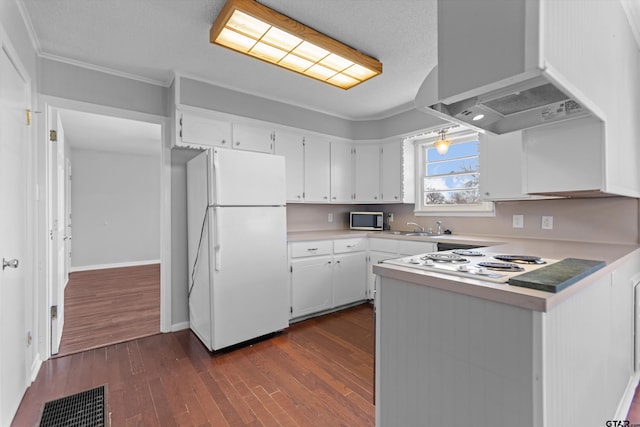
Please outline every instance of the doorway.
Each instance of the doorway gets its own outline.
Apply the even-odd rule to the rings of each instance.
[[[167,256],[164,247],[166,212],[163,202],[167,182],[163,164],[166,157],[164,140],[166,124],[164,118],[144,117],[127,112],[110,110],[106,113],[99,107],[56,102],[51,102],[48,111],[49,123],[56,132],[56,141],[51,141],[49,192],[52,237],[49,252],[50,354],[59,356],[167,330],[163,325],[166,320],[165,268],[161,260]],[[124,302],[139,302],[147,294],[150,284],[155,296],[141,304],[147,306],[153,300],[153,325],[149,327],[149,310],[133,309]],[[147,324],[146,333],[135,332],[138,324]],[[128,322],[129,328],[122,327],[122,322]],[[121,328],[114,332],[109,327]],[[122,333],[127,328],[131,334]]]

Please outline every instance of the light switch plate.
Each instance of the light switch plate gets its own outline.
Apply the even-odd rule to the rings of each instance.
[[[524,226],[524,215],[520,214],[514,214],[512,218],[512,224],[513,228],[523,228]]]
[[[394,220],[394,214],[392,213],[388,213],[388,223],[392,223]]]
[[[328,221],[329,223],[333,223],[333,213],[328,213]]]
[[[542,216],[541,223],[541,227],[542,229],[551,230],[553,229],[553,216]]]

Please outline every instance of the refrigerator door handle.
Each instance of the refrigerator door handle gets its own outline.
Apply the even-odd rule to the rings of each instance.
[[[218,150],[214,149],[212,152],[213,159],[212,162],[213,174],[214,192],[213,199],[212,203],[219,203],[220,197],[220,193],[219,158]]]
[[[214,207],[213,223],[214,233],[214,265],[215,271],[221,271],[221,251],[220,234],[221,230],[220,223],[220,208]]]

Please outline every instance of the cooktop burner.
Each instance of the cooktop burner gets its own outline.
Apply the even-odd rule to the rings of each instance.
[[[546,262],[539,257],[535,256],[521,255],[494,255],[493,258],[503,261],[515,263],[530,264],[545,264]]]
[[[422,256],[421,259],[428,261],[432,261],[435,263],[464,264],[469,262],[468,260],[457,254],[451,253],[430,253]]]
[[[514,263],[498,262],[480,262],[477,264],[479,267],[483,267],[490,270],[516,272],[524,271],[524,268]]]
[[[477,257],[484,256],[484,254],[480,252],[471,250],[460,249],[458,250],[453,250],[453,253],[458,255],[472,257]]]

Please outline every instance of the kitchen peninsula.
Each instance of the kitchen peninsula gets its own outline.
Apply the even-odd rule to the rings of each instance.
[[[550,259],[576,258],[604,260],[606,266],[558,293],[553,293],[424,271],[384,263],[373,266],[373,272],[379,276],[376,298],[376,416],[378,426],[406,425],[543,426],[576,425],[604,425],[607,420],[625,418],[637,381],[634,375],[634,345],[633,338],[634,286],[640,282],[640,250],[637,245],[615,245],[530,239],[504,239],[503,243],[483,248],[486,252],[517,253],[534,253]],[[454,236],[461,243],[465,238]]]

